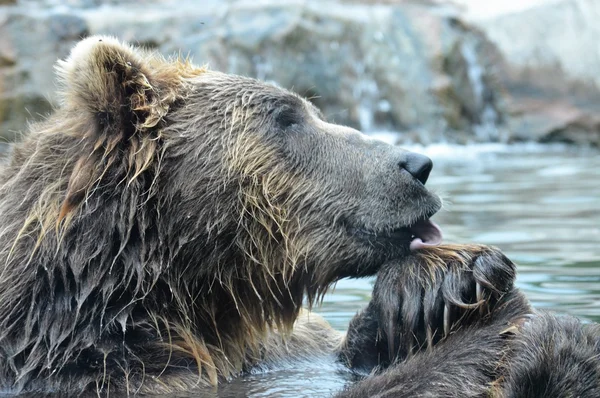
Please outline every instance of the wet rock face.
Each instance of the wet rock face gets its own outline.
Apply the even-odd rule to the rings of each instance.
[[[33,7],[18,6],[0,6],[0,136],[12,140],[24,129],[27,120],[36,120],[51,111],[56,88],[53,78],[53,65],[58,57],[65,57],[75,41],[87,34],[86,23],[82,18],[73,15],[55,12],[50,12]]]
[[[423,1],[384,2],[364,1],[341,2],[330,0],[289,1],[267,0],[259,2],[205,0],[200,8],[197,2],[72,0],[67,2],[22,0],[15,6],[0,7],[0,127],[5,137],[23,128],[25,119],[37,118],[48,111],[55,100],[52,67],[57,58],[64,57],[75,41],[89,34],[109,34],[154,48],[165,54],[177,53],[192,54],[195,63],[208,63],[211,68],[272,81],[312,99],[330,120],[360,128],[364,131],[391,130],[404,132],[400,139],[427,143],[441,140],[458,141],[503,139],[499,132],[503,122],[503,100],[494,78],[493,48],[482,33],[460,21],[456,9]]]
[[[574,79],[600,86],[600,48],[597,41],[600,36],[600,26],[597,22],[600,17],[600,3],[596,0],[557,0],[520,12],[481,21],[482,28],[486,33],[499,47],[509,62],[516,67],[534,69],[552,69],[563,73],[567,78]]]
[[[196,63],[207,63],[211,68],[271,81],[312,99],[330,120],[366,131],[400,131],[399,140],[405,142],[508,142],[526,140],[600,145],[600,126],[595,115],[600,115],[600,51],[597,46],[600,30],[593,22],[600,17],[600,3],[595,0],[567,0],[520,13],[479,23],[479,28],[464,22],[456,9],[426,0],[270,0],[204,0],[201,8],[196,1],[152,0],[137,1],[97,0],[19,0],[0,3],[0,136],[11,140],[23,129],[27,120],[39,119],[55,105],[55,85],[52,68],[56,59],[65,57],[75,41],[90,34],[107,34],[152,48],[166,55],[177,53],[192,55]]]

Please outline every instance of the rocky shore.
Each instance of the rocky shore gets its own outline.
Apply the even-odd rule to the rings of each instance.
[[[64,1],[0,0],[0,134],[11,141],[23,130],[26,120],[36,120],[48,113],[56,102],[53,66],[57,58],[65,57],[75,41],[90,34],[106,34],[149,47],[166,55],[177,53],[191,55],[196,63],[207,64],[213,69],[250,76],[274,82],[310,98],[321,108],[328,119],[367,131],[396,131],[402,142],[465,142],[561,141],[600,146],[600,120],[595,116],[600,105],[600,90],[562,72],[559,76],[545,65],[518,65],[508,40],[498,45],[487,37],[502,37],[502,20],[480,23],[480,28],[464,21],[460,10],[452,5],[420,0],[390,1],[280,0],[211,0],[197,1],[146,0],[140,1],[72,0]]]

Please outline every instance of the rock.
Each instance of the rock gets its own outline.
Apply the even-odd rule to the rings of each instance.
[[[28,7],[0,7],[0,136],[6,139],[12,139],[25,129],[27,121],[42,119],[51,110],[54,103],[55,84],[53,66],[57,59],[67,55],[74,41],[87,32],[81,28],[83,20],[42,9],[32,5]]]
[[[55,14],[48,17],[49,32],[54,39],[61,42],[64,41],[75,41],[88,35],[87,23],[81,18],[73,15],[65,14]]]
[[[26,121],[39,119],[56,104],[53,66],[56,59],[65,57],[76,40],[91,34],[108,34],[152,48],[167,55],[179,52],[215,69],[269,80],[311,98],[330,120],[366,131],[401,131],[400,140],[427,144],[436,141],[468,142],[479,141],[562,141],[598,145],[598,130],[595,115],[600,113],[600,74],[600,48],[596,45],[600,30],[593,22],[600,16],[600,4],[594,0],[563,0],[556,4],[480,23],[478,28],[464,21],[456,8],[428,0],[291,0],[283,3],[277,0],[204,0],[201,8],[192,0],[126,0],[49,0],[24,1],[10,7],[0,7],[0,135],[10,139],[24,128]]]
[[[509,120],[510,128],[513,133],[513,139],[522,141],[559,142],[574,144],[600,146],[600,114],[587,111],[564,100],[560,100],[520,98],[516,102],[513,117]]]
[[[510,104],[507,114],[509,120],[507,124],[513,140],[533,140],[543,142],[564,142],[600,146],[600,132],[597,115],[600,115],[600,48],[598,44],[600,37],[600,26],[596,22],[600,17],[600,3],[596,0],[561,0],[516,13],[478,22],[479,26],[497,46],[504,57],[505,63],[499,66],[499,79],[506,90],[506,101]]]
[[[520,12],[481,21],[478,23],[488,36],[498,47],[509,63],[520,69],[536,69],[553,70],[571,80],[576,80],[600,86],[600,49],[598,42],[600,35],[600,26],[597,22],[600,18],[600,2],[596,0],[561,0],[540,5]]]
[[[195,62],[208,64],[214,69],[270,80],[311,98],[330,120],[359,128],[365,131],[403,131],[402,139],[424,143],[443,140],[466,142],[475,141],[502,140],[505,110],[502,91],[495,78],[495,49],[480,31],[461,21],[459,12],[454,7],[423,0],[402,1],[264,0],[259,2],[248,0],[231,1],[205,0],[200,8],[196,1],[154,1],[70,0],[65,3],[54,0],[43,0],[0,9],[6,33],[0,37],[0,104],[3,132],[22,129],[25,119],[34,119],[56,102],[52,66],[57,58],[66,56],[70,47],[81,37],[90,34],[108,34],[153,48],[167,55],[179,51],[183,54],[192,54]],[[26,103],[28,110],[17,108]]]
[[[7,21],[0,19],[0,68],[11,66],[15,64],[17,60],[16,52],[10,40],[6,31],[6,27]]]

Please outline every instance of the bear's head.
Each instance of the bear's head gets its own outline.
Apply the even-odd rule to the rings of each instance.
[[[311,303],[339,278],[373,275],[384,262],[439,240],[439,230],[428,220],[440,207],[440,200],[424,187],[432,164],[427,158],[372,139],[353,129],[329,123],[310,102],[281,88],[252,79],[197,68],[184,61],[166,59],[106,37],[91,37],[79,43],[58,69],[63,86],[61,107],[47,121],[33,126],[33,133],[15,151],[3,178],[0,205],[7,226],[0,237],[8,266],[21,274],[28,266],[37,271],[10,288],[15,295],[45,293],[54,319],[44,319],[46,311],[28,315],[43,327],[53,327],[58,311],[75,313],[78,318],[63,322],[69,329],[97,323],[100,329],[89,332],[90,340],[110,329],[109,324],[142,325],[150,315],[199,329],[205,341],[218,345],[224,335],[234,344],[271,326],[290,326],[306,296]],[[64,344],[57,340],[47,344]]]

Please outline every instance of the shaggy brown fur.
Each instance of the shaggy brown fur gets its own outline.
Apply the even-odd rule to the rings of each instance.
[[[342,337],[315,316],[299,318],[304,298],[311,306],[336,279],[374,274],[386,261],[407,256],[410,239],[409,225],[433,215],[440,207],[439,199],[422,186],[426,177],[406,170],[408,152],[370,139],[351,129],[326,123],[311,104],[288,91],[250,79],[212,72],[177,59],[168,60],[109,38],[92,37],[81,42],[57,68],[62,84],[62,106],[44,122],[32,125],[24,141],[16,145],[0,176],[0,262],[0,388],[11,393],[50,392],[69,394],[159,393],[215,385],[252,367],[277,362],[278,358],[339,350]]]

